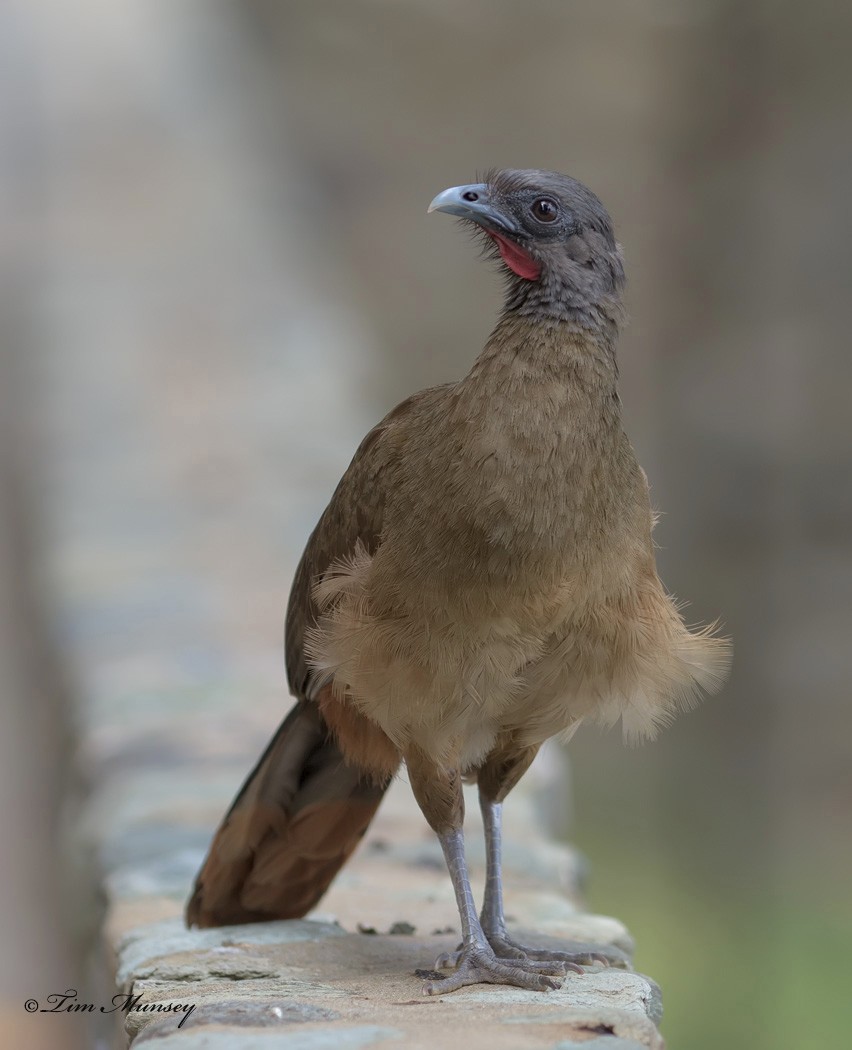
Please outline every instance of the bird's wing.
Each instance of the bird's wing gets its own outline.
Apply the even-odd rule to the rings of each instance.
[[[380,543],[386,502],[393,469],[403,455],[404,437],[412,416],[426,410],[440,400],[454,384],[444,384],[420,391],[402,402],[368,433],[361,443],[309,539],[295,574],[288,605],[285,635],[285,647],[289,685],[293,696],[304,697],[310,694],[311,674],[304,648],[306,630],[316,622],[317,608],[312,595],[314,585],[334,560],[353,555],[358,544],[371,555]]]

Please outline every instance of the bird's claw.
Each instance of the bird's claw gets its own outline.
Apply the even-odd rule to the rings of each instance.
[[[585,972],[583,966],[599,964],[608,965],[606,958],[599,953],[582,951],[572,952],[548,948],[534,948],[520,944],[506,935],[500,934],[488,938],[491,945],[498,957],[503,958],[519,958],[523,959],[557,961],[562,963],[569,971],[581,974]]]
[[[537,991],[548,991],[560,987],[566,970],[562,963],[524,959],[500,960],[489,946],[476,946],[471,948],[463,948],[459,951],[442,954],[436,962],[436,969],[454,968],[454,972],[445,978],[427,981],[423,988],[424,995],[437,995],[451,992],[463,987],[483,983],[509,985]]]
[[[526,956],[519,952],[514,955],[503,955],[492,948],[495,958],[504,963],[515,965],[527,972],[560,976],[564,976],[571,967],[561,960],[542,956],[540,960]],[[447,969],[456,970],[461,966],[464,960],[464,948],[460,945],[456,951],[442,953],[435,961],[435,970]],[[575,970],[582,973],[578,966]]]
[[[584,973],[584,966],[622,967],[626,965],[625,958],[616,950],[609,954],[586,945],[574,952],[548,948],[533,948],[518,943],[504,933],[490,933],[486,930],[486,938],[497,959],[522,964],[527,968],[532,968],[532,964],[540,964],[533,967],[543,973],[567,972]],[[456,951],[443,953],[436,962],[436,969],[454,968],[458,966],[463,953],[463,946],[459,945]],[[554,968],[561,965],[561,971]],[[553,969],[546,969],[550,965]]]

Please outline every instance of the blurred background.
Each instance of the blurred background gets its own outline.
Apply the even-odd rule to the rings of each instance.
[[[590,906],[623,918],[638,940],[637,966],[662,984],[670,1047],[812,1048],[843,1045],[851,1025],[852,837],[852,356],[849,339],[852,7],[839,0],[802,4],[722,0],[406,0],[80,1],[8,0],[0,9],[1,426],[0,605],[2,916],[0,970],[9,1011],[47,984],[66,987],[75,971],[74,900],[61,866],[60,805],[69,795],[66,740],[75,685],[44,581],[56,535],[86,525],[57,515],[78,461],[109,445],[119,469],[140,412],[154,412],[170,440],[126,460],[130,489],[140,462],[191,492],[220,536],[208,557],[187,543],[184,562],[213,588],[222,573],[254,594],[250,609],[224,610],[210,636],[189,641],[163,631],[160,643],[215,664],[235,632],[284,680],[279,644],[286,593],[302,544],[362,434],[412,389],[463,375],[487,336],[500,303],[500,284],[450,222],[424,214],[432,195],[491,166],[547,167],[590,183],[611,210],[628,259],[630,324],[620,346],[625,421],[663,515],[657,533],[661,574],[695,622],[721,618],[736,644],[729,686],[646,748],[625,750],[617,735],[583,731],[571,745],[574,787],[563,830],[590,859]],[[146,535],[171,528],[168,515],[145,519],[143,494],[116,486],[112,513],[129,515],[144,564]],[[95,395],[106,424],[97,443],[80,444],[78,427]],[[143,380],[147,408],[124,401],[130,360]],[[116,627],[109,641],[130,661],[135,638]]]

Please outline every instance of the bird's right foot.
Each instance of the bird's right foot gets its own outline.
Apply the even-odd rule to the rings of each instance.
[[[439,995],[454,991],[466,986],[484,983],[509,985],[537,991],[548,991],[560,987],[566,971],[565,965],[560,962],[529,960],[499,960],[489,945],[475,945],[464,949],[459,953],[449,953],[440,957],[435,964],[437,969],[445,968],[449,965],[455,965],[455,972],[444,978],[431,980],[425,983],[422,991],[426,995]]]

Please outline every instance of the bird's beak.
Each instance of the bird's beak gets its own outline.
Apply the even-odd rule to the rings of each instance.
[[[518,236],[522,232],[513,219],[505,214],[490,202],[488,184],[474,184],[454,187],[445,190],[435,197],[427,210],[427,214],[436,211],[444,212],[476,223],[487,230],[496,230]]]

